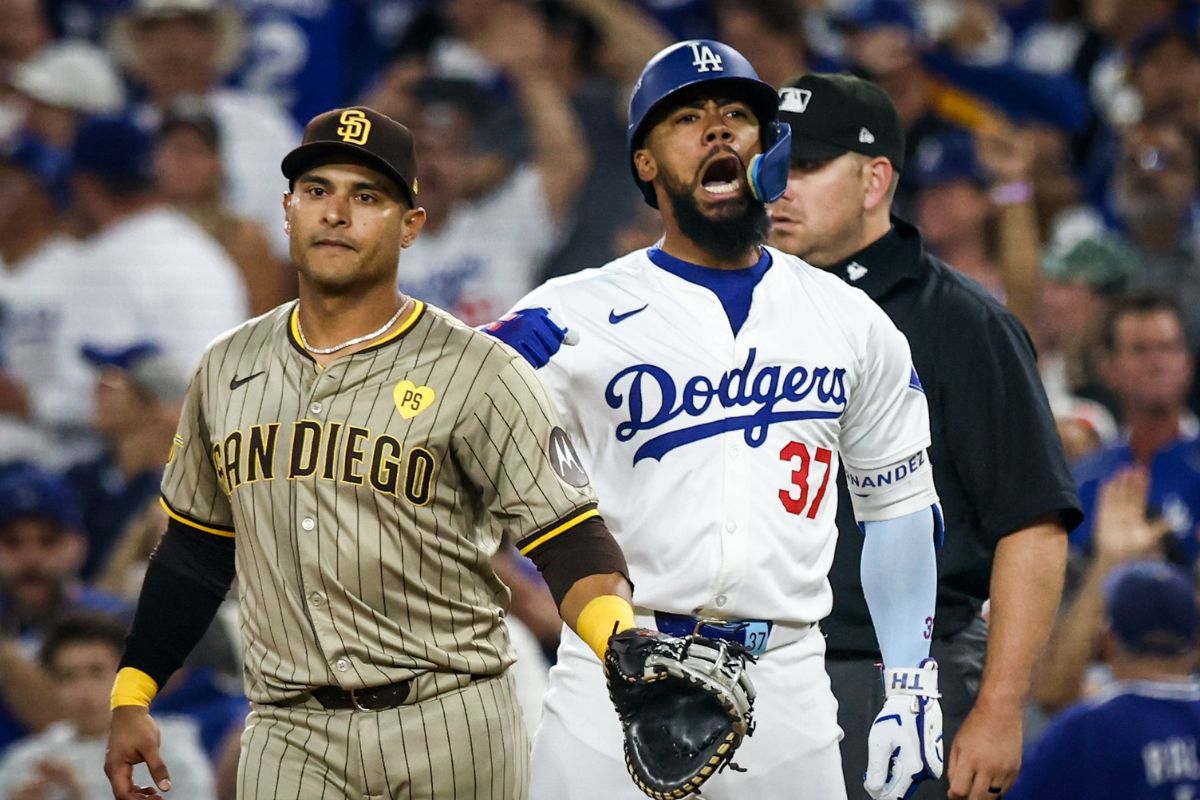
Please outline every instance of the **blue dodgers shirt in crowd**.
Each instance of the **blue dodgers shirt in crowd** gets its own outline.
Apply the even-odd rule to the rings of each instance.
[[[1200,759],[1197,754],[1197,740],[1200,736],[1200,683],[1192,681],[1179,683],[1121,682],[1099,699],[1070,708],[1051,723],[1042,738],[1028,749],[1016,785],[1004,795],[1005,800],[1065,800],[1073,797],[1100,800],[1200,800]]]
[[[1149,468],[1150,481],[1148,502],[1150,515],[1164,517],[1176,535],[1178,543],[1189,564],[1194,564],[1200,554],[1200,541],[1197,536],[1200,519],[1200,438],[1190,431],[1156,454]],[[1085,513],[1084,521],[1070,533],[1072,546],[1091,553],[1095,509],[1101,487],[1121,470],[1134,464],[1133,455],[1124,441],[1113,444],[1081,460],[1074,471],[1079,497]]]

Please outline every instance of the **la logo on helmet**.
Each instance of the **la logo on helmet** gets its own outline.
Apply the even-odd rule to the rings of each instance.
[[[692,65],[697,68],[697,72],[719,71],[723,71],[722,58],[713,52],[708,45],[698,42],[693,42],[689,44],[692,51],[693,57]]]

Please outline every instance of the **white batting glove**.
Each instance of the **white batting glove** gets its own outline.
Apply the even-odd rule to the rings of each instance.
[[[936,660],[927,657],[918,668],[884,670],[886,701],[873,723],[868,740],[868,766],[863,787],[874,800],[904,800],[912,795],[922,780],[939,777],[943,774],[942,714],[939,701]]]

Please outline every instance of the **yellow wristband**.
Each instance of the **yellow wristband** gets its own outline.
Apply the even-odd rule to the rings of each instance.
[[[154,679],[144,672],[132,667],[124,667],[118,671],[112,690],[110,707],[114,709],[120,706],[134,705],[148,707],[155,696],[159,688]]]
[[[603,662],[609,638],[615,633],[635,626],[633,609],[629,602],[623,598],[615,595],[600,595],[589,601],[580,613],[576,625],[576,631]]]

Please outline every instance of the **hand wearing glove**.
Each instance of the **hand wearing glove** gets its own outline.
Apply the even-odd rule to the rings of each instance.
[[[528,308],[515,311],[479,329],[504,342],[514,349],[535,368],[545,366],[564,344],[574,344],[578,337],[556,324],[550,317],[547,308]]]
[[[917,668],[884,670],[886,701],[875,719],[868,738],[868,767],[863,787],[874,800],[904,800],[914,794],[921,780],[941,777],[943,770],[942,734],[942,714],[939,701],[936,660],[926,657]]]

